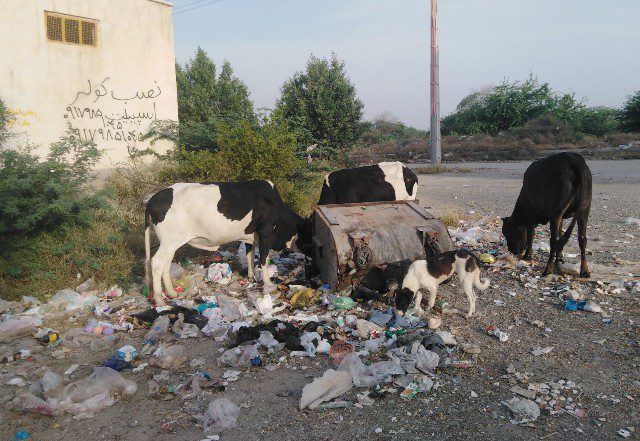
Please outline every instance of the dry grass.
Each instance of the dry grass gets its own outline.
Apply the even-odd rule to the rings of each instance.
[[[454,208],[450,207],[446,207],[440,215],[439,218],[446,226],[451,228],[455,228],[459,227],[460,223],[460,215],[458,211]]]
[[[0,257],[0,285],[2,289],[2,298],[7,300],[18,299],[26,295],[34,296],[41,299],[63,288],[73,288],[92,276],[102,289],[116,283],[126,288],[132,281],[132,274],[136,261],[135,256],[124,240],[125,230],[120,219],[115,218],[115,213],[111,213],[87,227],[74,226],[65,231],[46,233],[16,243],[14,248]]]
[[[431,164],[413,169],[416,174],[438,174],[451,172],[454,170],[442,164]]]

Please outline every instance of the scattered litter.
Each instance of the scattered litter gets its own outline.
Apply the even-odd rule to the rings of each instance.
[[[226,285],[230,283],[232,278],[232,271],[230,265],[226,263],[212,263],[207,269],[206,276],[206,280],[212,282]],[[260,271],[256,271],[256,274],[260,273]]]
[[[313,382],[306,385],[303,388],[299,406],[301,410],[308,407],[311,409],[317,408],[322,402],[329,401],[345,393],[353,387],[352,375],[348,372],[337,371],[330,369],[324,372],[322,377],[316,378]]]
[[[206,413],[204,415],[203,422],[205,434],[209,435],[214,434],[219,434],[225,431],[225,430],[237,427],[237,421],[240,411],[239,407],[231,401],[225,398],[219,398],[209,403]]]
[[[553,349],[553,347],[549,346],[547,347],[534,347],[531,352],[533,355],[537,357],[542,355],[549,354]]]
[[[495,258],[492,254],[486,253],[482,253],[478,255],[478,259],[482,262],[487,264],[491,264],[495,263],[496,259]]]
[[[492,325],[488,327],[487,326],[486,330],[488,334],[497,337],[499,341],[504,342],[508,341],[509,336],[508,333],[502,331],[498,328]]]
[[[536,403],[528,399],[522,399],[515,397],[503,403],[512,412],[514,419],[509,420],[513,424],[523,424],[535,421],[540,415],[540,409]]]

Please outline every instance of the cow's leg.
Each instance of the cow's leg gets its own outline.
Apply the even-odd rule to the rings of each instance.
[[[558,242],[555,259],[556,267],[558,263],[563,262],[562,249],[563,249],[562,240],[564,236],[563,233],[563,217],[561,217],[559,226],[558,231]]]
[[[558,249],[556,253],[556,262],[564,262],[562,254],[563,250],[571,236],[573,229],[574,224],[572,221],[569,225],[566,231],[561,236],[558,242]]]
[[[559,226],[560,228],[561,214],[550,220],[550,248],[549,259],[545,269],[541,275],[545,276],[554,272],[554,263],[555,255],[557,250],[558,234]]]
[[[587,225],[587,221],[588,211],[587,214],[583,214],[579,217],[577,221],[578,227],[578,237],[579,245],[581,253],[581,264],[580,277],[586,278],[590,277],[586,255],[587,239],[586,233]]]
[[[523,259],[527,261],[528,261],[532,260],[532,249],[533,239],[535,232],[535,225],[531,225],[527,227],[527,241],[525,253]]]
[[[175,291],[173,282],[170,275],[170,266],[174,256],[171,256],[162,274],[162,280],[165,287],[166,293],[168,297],[174,298],[178,296],[178,295]]]
[[[151,264],[153,281],[153,295],[156,306],[161,306],[165,305],[165,298],[163,295],[162,290],[161,279],[167,280],[163,276],[165,270],[170,263],[176,250],[180,245],[176,246],[175,245],[161,242],[160,246],[151,260]],[[169,287],[165,286],[165,287],[169,293]],[[170,290],[174,290],[172,286]]]
[[[252,281],[255,281],[254,270],[254,263],[255,257],[254,248],[253,244],[245,243],[245,247],[247,259],[247,272],[248,270],[247,278]]]
[[[258,236],[258,240],[260,257],[260,261],[263,278],[263,294],[267,294],[273,291],[275,288],[274,284],[270,280],[267,263],[269,254],[273,241],[273,229],[261,232]]]

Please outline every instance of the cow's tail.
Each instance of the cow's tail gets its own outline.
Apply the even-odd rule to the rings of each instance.
[[[574,214],[570,223],[568,227],[565,231],[566,234],[571,234],[579,217],[582,215],[585,189],[587,184],[585,174],[583,170],[578,170],[578,190],[576,193],[574,204],[575,203]]]
[[[151,263],[151,245],[150,241],[151,225],[147,224],[145,227],[145,278],[148,289],[150,296],[153,292],[152,280]]]

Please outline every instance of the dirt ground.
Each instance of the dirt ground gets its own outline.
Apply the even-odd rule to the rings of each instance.
[[[450,357],[474,361],[469,369],[449,367],[436,371],[434,378],[442,387],[405,402],[396,392],[375,400],[374,405],[323,411],[297,410],[302,388],[332,366],[329,357],[272,359],[275,371],[260,367],[245,368],[238,381],[230,383],[222,393],[206,389],[197,398],[184,401],[173,395],[149,396],[146,382],[161,369],[149,366],[141,372],[124,372],[124,376],[138,383],[138,392],[86,420],[21,413],[0,408],[0,439],[12,439],[15,431],[26,430],[33,440],[71,440],[76,438],[114,440],[204,440],[203,429],[193,415],[202,414],[210,400],[224,396],[240,406],[239,426],[220,435],[222,440],[300,440],[369,439],[392,440],[434,439],[438,440],[517,439],[524,440],[625,439],[617,433],[621,428],[630,432],[630,439],[639,439],[640,425],[640,298],[623,289],[615,292],[600,289],[594,281],[616,282],[640,277],[640,226],[624,224],[626,217],[640,217],[640,161],[595,161],[591,166],[594,173],[594,193],[589,228],[592,280],[578,283],[579,290],[602,307],[603,314],[581,311],[565,311],[558,296],[543,296],[543,288],[556,284],[536,278],[547,253],[536,251],[536,265],[526,277],[520,269],[483,268],[483,275],[492,279],[491,289],[478,293],[478,315],[468,319],[460,315],[444,315],[442,329],[451,331],[458,341],[479,345],[481,354],[471,357],[455,346]],[[464,222],[462,229],[478,224],[485,230],[498,231],[498,217],[509,215],[521,186],[522,163],[504,165],[474,164],[472,172],[420,176],[419,200],[436,215],[456,209]],[[72,363],[81,365],[68,379],[82,379],[123,344],[130,343],[140,349],[143,330],[125,336],[107,351],[76,350],[60,361],[52,358],[48,347],[35,355],[35,362],[19,361],[0,366],[0,397],[3,402],[18,389],[4,384],[18,372],[30,383],[41,375],[45,365],[62,374]],[[546,409],[530,426],[512,425],[510,412],[502,403],[515,395],[509,388],[534,382],[555,383],[561,380],[575,383],[563,397],[585,411],[583,416],[562,412],[552,415]],[[186,366],[170,374],[169,384],[181,383],[198,368],[218,379],[227,368],[216,365],[222,344],[206,338],[186,339],[189,358],[205,357],[205,364],[197,368]],[[466,300],[455,283],[442,286],[440,296],[454,306],[466,311]],[[485,328],[492,324],[509,333],[509,341],[501,342],[486,333]],[[534,357],[532,348],[553,346],[552,352]],[[499,248],[497,243],[472,246],[477,252]],[[565,250],[568,254],[579,253],[575,236]],[[356,402],[356,387],[338,399]],[[569,264],[578,259],[567,257]],[[3,352],[9,347],[0,343]]]

